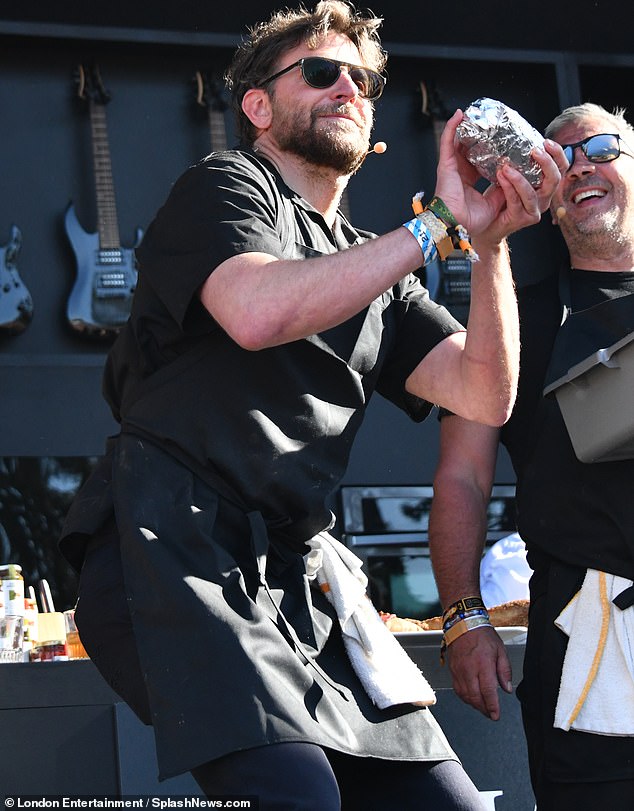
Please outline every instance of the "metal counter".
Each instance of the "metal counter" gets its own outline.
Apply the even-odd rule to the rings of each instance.
[[[157,795],[201,796],[190,774],[158,783],[153,731],[141,724],[104,681],[90,660],[0,665],[0,795]],[[437,645],[431,644],[429,636],[408,634],[399,639],[437,692],[437,703],[433,711],[491,811],[533,811],[534,804],[528,781],[526,758],[518,704],[514,696],[501,694],[502,720],[492,723],[462,703],[453,693],[447,668],[440,665]],[[516,680],[520,676],[524,645],[507,645]]]

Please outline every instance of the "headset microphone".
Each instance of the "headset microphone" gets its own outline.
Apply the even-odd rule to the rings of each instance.
[[[384,141],[380,141],[375,143],[373,147],[368,151],[368,155],[372,153],[383,154],[387,149],[387,145]]]

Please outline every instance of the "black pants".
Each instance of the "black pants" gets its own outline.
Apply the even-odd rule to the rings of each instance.
[[[529,561],[534,570],[531,582],[531,600],[528,637],[524,663],[523,679],[516,691],[522,705],[522,715],[528,750],[532,784],[539,811],[623,811],[634,809],[634,739],[630,737],[604,736],[571,730],[565,731],[553,727],[561,675],[568,637],[554,625],[554,620],[582,585],[586,569],[569,566],[533,552]]]
[[[454,761],[432,762],[418,761],[408,762],[356,757],[322,749],[310,743],[280,743],[233,753],[193,769],[192,774],[204,793],[210,797],[227,795],[258,796],[260,811],[330,811],[409,811],[481,811],[483,807],[478,792],[460,765]],[[76,619],[83,643],[97,668],[116,693],[124,700],[144,723],[151,724],[151,714],[126,599],[117,530],[114,519],[91,541],[81,573]]]
[[[460,765],[454,761],[432,762],[383,761],[352,756],[330,751],[326,752],[316,745],[304,743],[282,743],[231,754],[193,770],[192,774],[207,796],[229,795],[238,789],[243,795],[256,795],[259,799],[259,811],[373,811],[477,811],[483,808],[477,792]]]

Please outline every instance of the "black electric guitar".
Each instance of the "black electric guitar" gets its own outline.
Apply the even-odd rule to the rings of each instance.
[[[196,102],[206,109],[209,127],[211,148],[212,152],[225,151],[228,146],[227,133],[225,119],[225,111],[229,108],[223,83],[209,72],[197,71],[195,75],[196,93]]]
[[[459,320],[465,325],[468,317],[471,289],[471,262],[459,250],[455,250],[444,260],[439,259],[425,268],[426,285],[431,297],[444,306]],[[450,116],[433,81],[420,81],[421,111],[424,125],[432,128],[436,147],[436,155],[439,155],[440,139],[446,123]]]
[[[120,243],[105,109],[110,97],[104,88],[97,68],[79,65],[77,79],[79,97],[88,102],[91,127],[94,176],[95,182],[98,232],[86,233],[78,222],[73,203],[69,205],[65,217],[65,228],[76,258],[76,278],[67,303],[67,320],[73,329],[90,337],[109,338],[116,336],[128,319],[137,279],[134,251],[142,236],[142,230],[137,228],[135,245],[131,248],[123,248]]]
[[[21,233],[18,226],[12,225],[9,242],[4,246],[0,248],[0,334],[7,335],[15,335],[23,331],[30,324],[33,314],[33,303],[30,293],[22,281],[17,270],[16,260],[21,246]]]

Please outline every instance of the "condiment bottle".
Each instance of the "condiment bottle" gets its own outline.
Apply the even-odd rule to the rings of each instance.
[[[31,661],[68,661],[68,655],[66,645],[66,635],[64,617],[62,612],[45,612],[38,615],[38,639],[36,647],[32,651]]]

